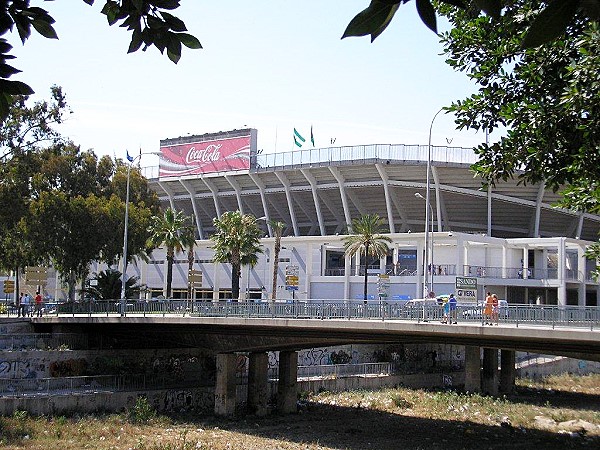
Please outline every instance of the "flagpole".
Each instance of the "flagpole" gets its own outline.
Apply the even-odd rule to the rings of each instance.
[[[123,248],[123,268],[122,275],[121,298],[121,316],[124,316],[126,311],[126,289],[127,277],[128,255],[127,257],[128,248],[127,244],[128,238],[128,226],[129,206],[128,208],[130,191],[130,179],[131,167],[136,160],[141,158],[142,155],[140,147],[140,154],[132,159],[127,152],[127,158],[128,162],[126,190],[124,227]]]

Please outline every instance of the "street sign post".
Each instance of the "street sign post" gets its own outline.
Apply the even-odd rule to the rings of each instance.
[[[379,274],[378,277],[378,294],[381,300],[382,299],[387,298],[389,295],[390,282],[390,278],[388,274]]]
[[[287,265],[285,271],[285,282],[286,284],[285,289],[291,292],[293,300],[296,292],[299,287],[299,267],[295,265]]]
[[[14,293],[15,285],[13,280],[6,280],[4,281],[3,292],[6,294],[10,294]]]
[[[39,266],[29,266],[25,268],[25,283],[30,286],[45,286],[47,283],[47,268]]]
[[[477,277],[460,277],[456,276],[455,289],[456,298],[458,302],[471,303],[477,303]]]
[[[203,279],[203,275],[202,271],[198,270],[189,270],[188,273],[188,282],[191,288],[193,289],[200,288],[202,287]]]

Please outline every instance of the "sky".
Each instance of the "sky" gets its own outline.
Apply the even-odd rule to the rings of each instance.
[[[130,34],[122,28],[108,26],[105,16],[100,13],[103,0],[91,7],[82,1],[45,2],[32,0],[31,5],[44,7],[56,19],[55,28],[60,40],[48,40],[34,33],[23,47],[16,36],[9,38],[14,47],[14,65],[24,72],[12,78],[28,83],[36,92],[34,99],[49,98],[51,85],[62,86],[73,112],[59,130],[85,150],[91,149],[97,154],[124,158],[125,152],[158,152],[161,139],[252,127],[258,129],[258,148],[267,153],[295,150],[292,135],[294,127],[308,139],[312,125],[316,147],[371,144],[427,144],[432,119],[439,109],[474,92],[475,86],[464,74],[455,72],[445,63],[438,37],[424,26],[416,14],[415,1],[402,5],[386,31],[371,44],[369,37],[340,39],[349,21],[369,4],[369,0],[305,0],[301,1],[245,0],[184,0],[174,14],[184,20],[190,33],[199,38],[202,50],[183,49],[181,61],[176,65],[154,48],[127,55]],[[485,138],[482,133],[455,130],[453,115],[439,114],[432,125],[432,145],[471,146],[481,143]],[[142,166],[157,164],[153,155],[143,156]]]

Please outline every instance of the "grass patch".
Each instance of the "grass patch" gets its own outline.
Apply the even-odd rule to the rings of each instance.
[[[468,448],[600,448],[600,374],[586,377],[564,376],[550,378],[541,382],[519,380],[516,395],[498,398],[449,390],[434,390],[398,388],[369,391],[303,393],[302,398],[307,406],[298,414],[285,416],[273,415],[263,418],[249,417],[233,420],[187,414],[174,417],[157,414],[141,396],[133,408],[121,414],[78,416],[34,417],[20,411],[9,417],[0,417],[0,447],[10,450],[93,449],[174,450],[207,449],[301,449],[305,450],[330,449],[442,448],[449,450]],[[597,428],[584,432],[561,432],[557,425],[548,429],[543,428],[535,416],[543,416],[553,423],[580,420],[590,423]]]

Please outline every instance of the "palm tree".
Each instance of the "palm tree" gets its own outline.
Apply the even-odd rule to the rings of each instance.
[[[275,300],[277,293],[277,286],[278,270],[279,256],[281,248],[281,238],[285,223],[272,220],[268,222],[274,232],[275,242],[274,246],[273,265],[273,270],[272,293],[272,299]]]
[[[166,247],[167,267],[167,277],[166,298],[171,298],[172,273],[175,254],[183,251],[193,245],[195,240],[192,227],[186,225],[188,217],[184,216],[183,211],[175,211],[168,207],[163,214],[151,217],[151,224],[148,230],[151,235],[148,241],[149,246],[156,248],[164,245]]]
[[[357,254],[365,255],[364,290],[363,299],[367,302],[368,270],[369,257],[380,259],[387,254],[389,249],[387,243],[392,241],[390,237],[379,234],[384,222],[382,218],[376,214],[368,214],[352,221],[352,229],[355,234],[349,235],[343,238],[345,255],[351,257]]]
[[[239,298],[240,287],[239,284],[242,265],[248,264],[252,266],[256,265],[258,258],[257,254],[262,253],[259,242],[261,231],[254,216],[247,214],[243,214],[239,211],[229,211],[222,214],[220,218],[214,218],[213,222],[217,231],[210,238],[214,243],[213,247],[214,253],[214,262],[230,263],[232,267],[232,299]]]
[[[119,299],[121,295],[122,282],[121,278],[122,274],[119,270],[109,268],[94,275],[91,279],[96,280],[97,284],[86,288],[82,291],[87,295],[99,300]],[[127,277],[125,295],[126,298],[134,298],[145,286],[137,284],[139,278],[135,276]]]

